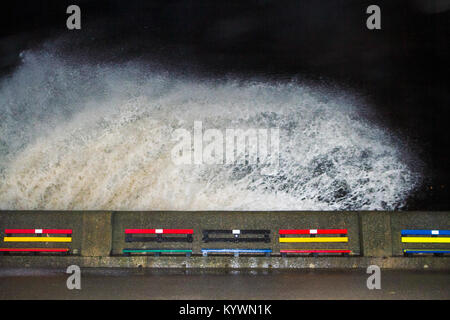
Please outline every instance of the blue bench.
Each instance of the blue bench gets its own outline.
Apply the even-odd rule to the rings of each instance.
[[[450,244],[450,230],[427,230],[422,229],[418,230],[401,230],[401,243],[411,243],[425,245],[427,244]],[[434,248],[414,248],[410,249],[402,248],[404,256],[411,256],[415,254],[433,254],[436,256],[442,256],[450,253],[450,249],[437,247],[436,245]]]
[[[233,249],[201,249],[203,257],[204,256],[208,256],[208,253],[214,253],[218,254],[225,253],[233,253],[235,257],[239,257],[239,254],[243,253],[246,254],[265,254],[265,256],[269,257],[272,251],[271,249],[241,249],[235,248]]]

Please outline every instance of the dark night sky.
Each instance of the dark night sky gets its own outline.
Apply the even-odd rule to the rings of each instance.
[[[450,137],[448,125],[450,101],[448,92],[450,20],[449,1],[423,1],[369,1],[339,0],[319,1],[231,0],[219,2],[211,1],[153,1],[149,0],[105,1],[41,1],[17,1],[1,12],[0,31],[0,67],[5,74],[12,70],[18,61],[18,52],[38,44],[45,39],[63,35],[72,40],[65,47],[68,53],[99,60],[120,61],[132,58],[149,59],[156,58],[168,67],[187,72],[194,70],[205,75],[235,73],[245,76],[264,75],[272,77],[290,77],[300,75],[313,79],[328,79],[354,87],[374,101],[383,121],[396,131],[401,131],[420,146],[420,153],[430,169],[429,180],[409,201],[411,208],[430,209],[450,209],[450,172],[449,159]],[[78,4],[82,11],[82,31],[68,31],[65,26],[66,9],[69,4]],[[365,27],[366,9],[369,4],[378,4],[382,11],[382,30],[370,31]]]

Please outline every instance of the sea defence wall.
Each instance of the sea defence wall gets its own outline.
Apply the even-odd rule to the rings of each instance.
[[[274,212],[193,212],[143,211],[123,212],[81,211],[0,211],[0,234],[3,241],[4,229],[33,229],[38,228],[73,229],[72,242],[68,244],[72,254],[67,256],[50,255],[0,255],[0,267],[66,267],[73,264],[85,267],[154,267],[167,268],[171,267],[188,268],[363,268],[373,264],[386,268],[427,269],[450,269],[450,257],[421,256],[417,257],[404,257],[400,234],[402,229],[443,229],[450,230],[450,212]],[[350,257],[307,257],[301,256],[281,257],[278,230],[283,229],[337,229],[348,229],[348,242],[345,246],[352,250]],[[126,246],[124,230],[129,228],[194,229],[193,242],[188,244],[193,253],[191,257],[177,256],[123,256],[122,251]],[[270,229],[270,243],[250,243],[243,246],[250,248],[272,248],[272,253],[270,257],[201,256],[201,249],[208,246],[202,242],[202,233],[203,229]],[[177,243],[165,244],[165,248],[180,247]],[[12,245],[0,240],[0,249]],[[44,243],[48,247],[59,246],[53,243]],[[236,244],[222,244],[230,248]],[[24,244],[12,244],[20,247]]]

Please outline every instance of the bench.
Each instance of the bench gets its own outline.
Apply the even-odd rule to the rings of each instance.
[[[4,242],[34,242],[46,242],[44,243],[53,242],[72,242],[72,229],[5,229]],[[42,253],[59,253],[68,254],[71,250],[68,248],[0,248],[0,253],[9,253],[13,252],[18,253],[31,253],[35,254]],[[52,235],[58,235],[56,236],[50,236]]]
[[[263,254],[268,257],[269,257],[272,251],[271,249],[242,249],[234,248],[236,249],[226,248],[209,249],[211,248],[207,249],[201,249],[202,253],[202,255],[206,257],[210,253],[221,254],[226,253],[224,254],[230,253],[234,254],[235,257],[239,257],[240,254]]]
[[[155,256],[161,256],[159,255],[164,254],[168,253],[171,254],[182,253],[186,255],[188,257],[190,257],[192,253],[192,250],[188,249],[133,249],[125,248],[127,249],[123,249],[124,256],[125,255],[129,255],[133,253],[142,253],[140,254],[147,253],[154,253]]]
[[[429,244],[439,244],[450,243],[450,230],[401,230],[401,241],[402,243]],[[450,249],[442,248],[425,248],[407,249],[403,248],[403,254],[408,257],[417,254],[432,254],[436,256],[442,256],[450,253]]]
[[[126,238],[125,239],[126,242],[193,242],[193,229],[125,229]],[[150,234],[154,236],[135,236],[138,234]],[[184,237],[174,236],[166,236],[169,235],[185,235]]]
[[[234,229],[232,230],[203,230],[203,241],[207,243],[210,242],[232,242],[236,243],[245,242],[261,242],[270,243],[270,230],[244,230]],[[225,237],[211,237],[211,235],[225,235]],[[252,237],[248,235],[255,235]]]
[[[125,241],[129,243],[132,242],[183,242],[192,243],[193,239],[193,229],[125,229]],[[149,253],[159,257],[162,254],[184,254],[189,257],[193,254],[191,249],[159,248],[124,248],[122,253],[126,256],[130,256],[132,254],[145,254]]]
[[[279,242],[282,243],[348,243],[347,229],[296,229],[294,230],[279,230]],[[282,257],[285,257],[289,254],[308,254],[313,256],[317,256],[320,254],[337,254],[346,256],[350,254],[352,251],[346,248],[336,249],[326,249],[328,248],[312,249],[303,248],[301,249],[281,249],[280,253]],[[305,235],[307,236],[297,237],[297,235]],[[326,235],[324,236],[316,236],[318,235]]]

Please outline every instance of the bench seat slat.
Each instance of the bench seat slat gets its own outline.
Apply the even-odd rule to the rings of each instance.
[[[216,237],[208,238],[204,237],[203,240],[205,242],[270,242],[270,238],[266,237],[256,238],[247,238],[243,237],[237,238],[218,238],[220,237],[214,238]]]
[[[69,237],[4,237],[4,242],[71,242],[73,238]]]
[[[236,249],[238,248],[232,249],[221,248],[219,249],[201,249],[202,252],[214,253],[214,252],[218,253],[222,252],[239,253],[270,253],[273,251],[270,249]]]
[[[72,234],[72,230],[70,229],[5,229],[5,234],[55,234]]]
[[[300,242],[305,243],[326,242],[348,242],[348,237],[292,237],[288,238],[279,238],[279,242],[283,243],[284,242]]]
[[[432,232],[438,231],[438,235],[450,235],[450,230],[439,230],[435,229],[437,230],[403,230],[401,231],[401,235],[436,235]]]
[[[431,249],[404,249],[404,252],[407,253],[450,253],[450,250],[446,250],[436,249],[435,250]]]
[[[0,252],[67,252],[70,250],[67,248],[0,248]]]
[[[128,234],[127,233],[125,240],[125,242],[129,242],[127,243],[134,242],[191,242],[193,241],[192,236],[188,234],[187,237],[160,237],[162,238],[154,237],[134,237]]]
[[[281,253],[351,253],[351,250],[343,249],[297,249],[289,249],[287,250],[280,250]]]
[[[401,240],[404,243],[450,243],[450,237],[402,237]]]
[[[129,253],[152,252],[160,252],[164,253],[164,252],[168,253],[177,252],[188,253],[192,253],[192,250],[188,249],[132,249],[126,248],[128,249],[123,249],[124,254],[125,253]]]
[[[279,230],[279,234],[283,235],[292,234],[347,234],[347,229],[299,229],[297,230]]]
[[[125,233],[128,234],[162,234],[193,234],[193,229],[125,229]],[[163,232],[156,232],[156,230],[160,230]]]
[[[242,234],[253,234],[264,235],[268,235],[270,234],[270,230],[261,230],[241,229],[236,229],[234,230],[239,230],[239,233]],[[207,234],[211,233],[222,234],[233,234],[233,230],[213,229],[207,229],[202,231],[204,232],[202,233]]]

